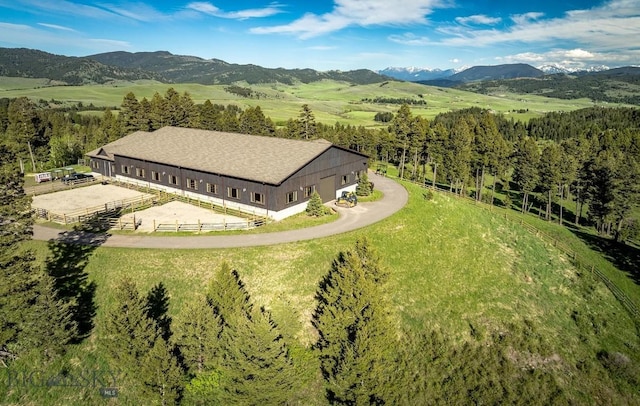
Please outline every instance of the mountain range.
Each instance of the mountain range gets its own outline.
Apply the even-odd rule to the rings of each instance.
[[[366,69],[347,71],[318,71],[311,69],[266,68],[251,64],[242,65],[230,63],[217,59],[205,59],[193,56],[175,55],[165,51],[131,53],[122,51],[97,54],[84,57],[71,57],[52,54],[37,50],[20,48],[0,48],[0,76],[49,79],[52,85],[71,85],[104,84],[120,81],[153,80],[165,83],[196,83],[206,85],[228,85],[240,82],[249,84],[278,83],[289,85],[327,80],[343,81],[355,85],[380,83],[392,80],[410,81],[432,86],[451,87],[485,94],[508,91],[571,99],[585,97],[598,101],[621,103],[640,104],[640,67],[628,67],[609,69],[603,66],[592,71],[573,71],[558,65],[547,65],[536,68],[527,64],[509,64],[489,66],[475,66],[460,70],[433,70],[413,68],[388,68],[377,72]]]
[[[466,67],[445,69],[436,69],[413,67],[390,67],[377,71],[379,74],[392,77],[400,80],[416,82],[445,79],[450,80],[452,76],[471,68],[467,66]],[[546,64],[535,67],[545,74],[583,74],[609,70],[610,68],[604,65],[591,67],[586,69],[578,69],[560,64]],[[522,66],[519,64],[513,64],[509,65],[496,65],[492,67],[518,66]],[[456,81],[455,78],[451,81]]]

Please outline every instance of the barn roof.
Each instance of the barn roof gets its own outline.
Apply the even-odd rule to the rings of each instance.
[[[152,132],[138,131],[88,153],[90,157],[113,160],[116,155],[229,176],[274,184],[279,184],[295,172],[333,146],[326,140],[304,141],[261,136],[174,127],[164,127]]]

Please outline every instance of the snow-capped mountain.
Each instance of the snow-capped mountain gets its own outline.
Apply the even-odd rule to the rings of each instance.
[[[578,68],[566,66],[556,63],[552,63],[536,67],[541,70],[547,74],[556,74],[561,73],[563,74],[581,72],[598,72],[605,71],[611,69],[607,66],[603,65],[593,66],[585,68]]]
[[[458,72],[453,69],[448,69],[446,70],[412,67],[389,67],[378,71],[377,73],[401,80],[410,81],[416,81],[440,79],[449,77]]]

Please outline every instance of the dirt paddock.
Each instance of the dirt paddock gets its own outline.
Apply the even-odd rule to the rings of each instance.
[[[138,191],[113,185],[94,184],[94,185],[34,196],[31,207],[43,209],[60,214],[67,214],[90,208],[94,208],[107,205],[108,203],[137,198],[150,198],[155,195],[142,193]],[[149,208],[141,211],[123,213],[122,220],[132,220],[134,215],[137,222],[141,224],[137,231],[146,232],[153,231],[154,220],[156,224],[183,224],[235,222],[241,222],[245,220],[234,216],[218,214],[208,209],[180,202],[171,202],[166,204]]]

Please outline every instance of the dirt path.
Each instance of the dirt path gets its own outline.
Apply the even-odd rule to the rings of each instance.
[[[370,180],[375,183],[375,187],[384,193],[384,198],[376,202],[362,203],[351,209],[337,208],[340,217],[334,222],[309,228],[264,234],[230,235],[201,235],[184,237],[137,235],[110,235],[104,240],[100,240],[99,244],[106,247],[150,248],[161,249],[183,249],[226,248],[271,245],[321,238],[350,231],[373,224],[389,216],[398,211],[407,203],[408,194],[405,188],[393,180],[373,174],[369,174]],[[46,241],[60,238],[61,231],[39,225],[35,225],[33,239]],[[96,236],[88,233],[78,233],[71,238],[76,243],[93,244],[96,240]]]

